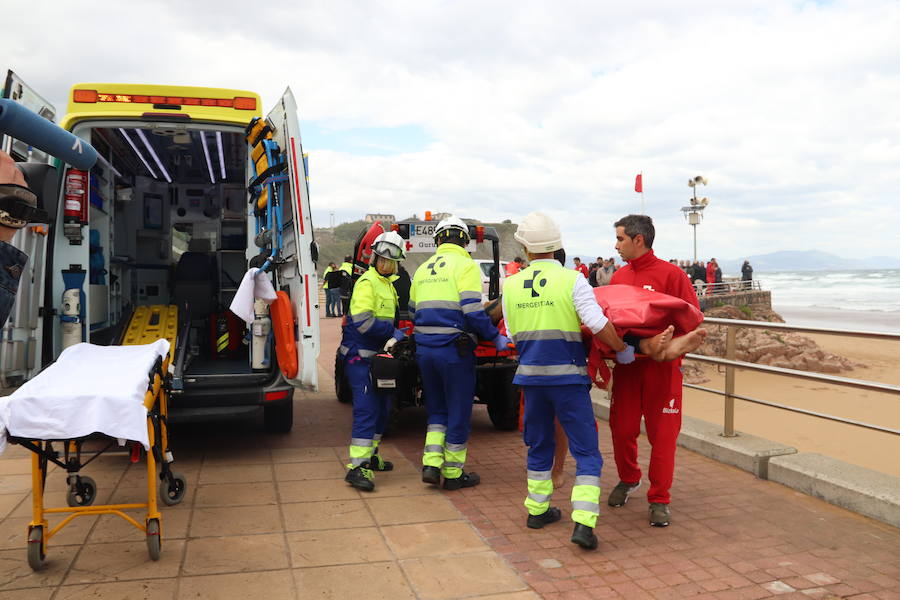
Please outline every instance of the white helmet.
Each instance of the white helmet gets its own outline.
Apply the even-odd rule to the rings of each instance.
[[[405,258],[404,241],[400,235],[394,231],[389,231],[383,233],[376,237],[372,245],[372,252],[376,255],[391,260],[398,261]]]
[[[559,227],[549,216],[539,211],[535,211],[525,216],[514,234],[514,239],[524,245],[527,251],[536,254],[553,252],[563,247]]]
[[[438,223],[433,233],[436,242],[441,243],[438,239],[441,233],[448,232],[443,237],[449,235],[451,231],[455,230],[460,232],[458,236],[462,238],[467,242],[470,239],[468,227],[464,221],[458,217],[451,215]]]

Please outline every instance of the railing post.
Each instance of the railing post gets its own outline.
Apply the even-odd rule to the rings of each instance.
[[[735,380],[735,368],[731,365],[727,365],[725,372],[725,392],[724,415],[724,430],[722,435],[725,437],[735,437],[734,420],[734,402]],[[726,341],[725,358],[732,361],[735,360],[736,350],[736,339],[737,327],[728,325],[726,333]]]

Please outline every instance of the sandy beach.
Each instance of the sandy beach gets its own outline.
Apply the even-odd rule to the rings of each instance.
[[[900,436],[880,432],[736,400],[735,430],[792,445],[802,452],[815,452],[900,477]],[[900,395],[866,391],[797,379],[738,370],[736,377],[736,393],[751,397],[888,427],[900,430]],[[810,335],[824,350],[847,357],[863,366],[840,375],[850,378],[900,385],[900,363],[897,359],[900,342],[857,339],[827,335]],[[723,396],[686,388],[684,398],[685,415],[717,423],[723,420]],[[703,365],[710,381],[701,385],[719,390],[724,389],[724,372],[718,373],[715,367]],[[858,323],[831,326],[874,330],[888,330],[872,322],[871,327]],[[800,325],[799,319],[784,315],[790,323]],[[816,325],[829,326],[819,320]]]

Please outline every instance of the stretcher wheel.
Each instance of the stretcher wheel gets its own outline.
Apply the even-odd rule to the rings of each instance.
[[[43,526],[35,526],[30,528],[28,533],[27,554],[28,563],[32,570],[36,571],[42,569],[46,557],[44,552],[43,535]]]
[[[160,523],[158,519],[149,519],[147,522],[147,545],[150,558],[155,561],[159,560],[161,553],[161,546]]]
[[[67,494],[67,503],[69,507],[82,506],[90,506],[94,501],[96,497],[97,486],[95,480],[88,476],[79,476],[76,480],[76,484],[70,488]]]
[[[183,500],[186,490],[186,480],[184,476],[179,473],[172,471],[168,480],[163,481],[159,488],[159,493],[161,501],[168,506],[172,506],[178,504]]]

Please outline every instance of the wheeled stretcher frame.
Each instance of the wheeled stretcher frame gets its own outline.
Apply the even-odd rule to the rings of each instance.
[[[176,505],[183,499],[186,488],[186,478],[169,468],[174,459],[168,448],[167,423],[167,401],[169,390],[168,366],[170,358],[166,355],[157,359],[149,374],[148,388],[143,400],[147,413],[147,425],[150,450],[146,453],[147,471],[147,503],[92,505],[98,491],[94,479],[79,474],[80,470],[115,444],[114,440],[82,461],[82,445],[85,438],[65,440],[37,440],[8,436],[8,441],[21,445],[32,452],[32,520],[28,527],[27,552],[29,566],[36,571],[44,565],[49,540],[77,516],[115,514],[145,532],[149,555],[152,560],[158,560],[161,552],[161,527],[162,517],[157,506],[157,492],[165,505]],[[70,488],[67,497],[68,508],[48,508],[44,506],[43,495],[49,463],[66,469]],[[146,517],[143,525],[123,511],[146,508]],[[50,530],[47,514],[69,514],[61,522]],[[137,443],[132,450],[132,462],[137,462],[141,446]],[[54,442],[61,443],[63,455],[53,447]]]

